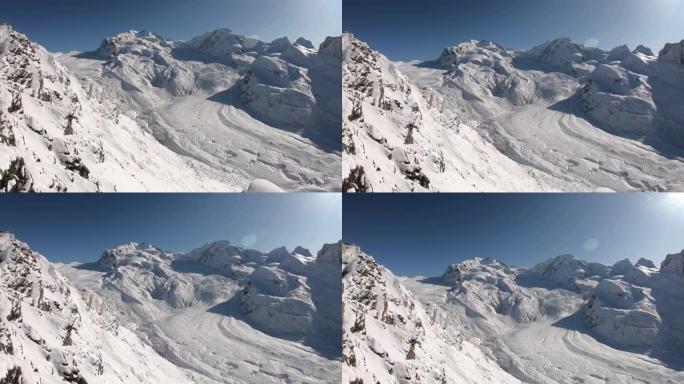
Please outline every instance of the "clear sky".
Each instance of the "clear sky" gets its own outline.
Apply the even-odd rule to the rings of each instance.
[[[417,275],[436,276],[443,273],[448,264],[475,257],[491,257],[515,266],[529,266],[561,254],[572,254],[579,259],[597,261],[609,264],[628,257],[633,263],[642,256],[660,264],[666,254],[684,250],[684,194],[626,193],[614,194],[369,194],[361,195],[345,194],[343,200],[343,241],[356,243],[379,262],[389,267],[395,274],[409,276]]]
[[[368,42],[373,48],[396,60],[423,59],[435,59],[443,48],[470,39],[488,39],[513,49],[526,49],[557,37],[568,37],[578,42],[609,49],[622,44],[628,44],[632,49],[639,44],[644,44],[657,53],[667,42],[677,42],[684,39],[684,0],[435,0],[344,0],[343,17],[343,30],[355,33],[357,37]]]
[[[140,30],[145,29],[171,39],[186,40],[216,28],[229,28],[239,34],[256,36],[267,42],[286,35],[293,40],[302,36],[318,44],[327,36],[341,35],[342,0],[21,0],[11,1],[7,0],[0,5],[0,20],[6,22],[53,52],[74,50],[87,51],[96,49],[103,38],[133,29]]]
[[[314,255],[323,244],[341,240],[341,195],[331,193],[245,194],[117,194],[28,194],[0,196],[0,229],[10,230],[20,239],[52,261],[60,262],[97,260],[103,250],[129,242],[148,242],[167,250],[187,251],[214,240],[229,240],[234,243],[265,251],[284,245],[290,250],[299,245],[309,248]]]

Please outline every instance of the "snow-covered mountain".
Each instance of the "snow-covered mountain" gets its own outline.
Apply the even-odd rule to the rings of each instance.
[[[343,189],[359,191],[472,191],[558,190],[563,191],[630,190],[680,191],[684,189],[684,68],[681,62],[682,43],[668,44],[657,56],[641,45],[631,52],[625,45],[609,51],[582,46],[567,39],[557,39],[525,51],[513,51],[489,41],[469,41],[445,49],[435,61],[392,62],[346,32],[343,38]]]
[[[403,286],[398,278],[355,245],[345,244],[342,252],[343,270],[343,383],[355,384],[370,383],[515,383],[519,381],[499,367],[493,359],[488,357],[474,344],[463,338],[458,328],[449,323],[446,312],[431,304],[423,304],[408,290]]]
[[[155,382],[194,383],[337,383],[341,374],[341,313],[339,302],[341,291],[340,244],[327,244],[314,256],[301,246],[291,253],[283,247],[268,253],[235,246],[226,241],[214,242],[187,253],[166,252],[153,245],[130,243],[105,251],[97,262],[82,264],[52,264],[9,234],[3,234],[1,253],[6,276],[1,282],[18,292],[4,289],[0,292],[3,318],[2,345],[8,358],[0,359],[8,374],[17,366],[28,382],[56,382],[64,380],[81,383]],[[25,267],[15,261],[14,253],[35,261]],[[55,350],[65,355],[61,360],[50,359]]]
[[[117,321],[116,313],[103,312],[103,303],[99,296],[91,291],[78,289],[67,280],[42,256],[7,232],[0,232],[0,381],[7,384],[34,383],[59,383],[68,382],[81,384],[90,383],[140,383],[199,382],[192,379],[192,372],[174,365],[157,354],[153,348]]]
[[[578,260],[569,255],[555,257],[528,269],[511,267],[492,259],[472,259],[448,266],[443,276],[410,278],[396,277],[355,246],[345,246],[343,251],[344,353],[346,382],[353,383],[356,378],[375,382],[374,377],[386,377],[379,382],[405,382],[442,383],[442,377],[427,373],[442,370],[460,370],[445,376],[465,381],[479,382],[574,383],[624,382],[675,383],[684,379],[684,358],[680,347],[684,333],[684,253],[668,255],[659,268],[644,258],[634,264],[624,259],[611,266]],[[394,375],[393,363],[406,364],[405,354],[410,348],[415,362],[409,362],[410,379]],[[435,345],[454,344],[467,353],[452,359]],[[419,349],[411,346],[416,337],[422,337]],[[355,365],[348,362],[352,355]]]
[[[292,43],[284,37],[269,43],[235,34],[228,30],[217,30],[184,42],[167,40],[150,32],[129,31],[104,40],[94,52],[51,54],[5,24],[0,29],[0,184],[2,190],[71,191],[189,191],[208,190],[241,191],[254,179],[266,179],[286,190],[338,190],[340,182],[339,122],[340,118],[340,38],[329,38],[317,48],[303,38]]]

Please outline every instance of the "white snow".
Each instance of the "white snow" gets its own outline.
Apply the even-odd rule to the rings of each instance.
[[[684,298],[683,272],[675,268],[675,274],[668,273],[668,266],[681,261],[681,254],[669,256],[669,263],[663,262],[660,269],[642,265],[651,263],[645,260],[636,266],[624,260],[610,266],[580,261],[568,255],[559,256],[528,269],[510,267],[498,261],[477,259],[468,260],[449,266],[443,276],[432,278],[399,278],[401,285],[410,290],[422,304],[436,307],[443,312],[447,328],[457,329],[462,338],[475,344],[488,356],[496,360],[500,367],[523,382],[538,383],[593,383],[612,382],[673,383],[683,380],[681,350]],[[643,279],[638,282],[632,279],[635,270],[639,270]]]
[[[0,371],[3,375],[14,367],[20,367],[24,382],[58,383],[64,381],[98,383],[337,383],[341,374],[340,352],[340,243],[323,246],[317,256],[290,254],[307,262],[297,273],[280,268],[278,263],[266,262],[267,254],[234,246],[225,241],[211,243],[186,254],[166,252],[149,244],[130,243],[105,251],[97,262],[86,264],[52,264],[4,231],[0,236],[0,314]],[[16,302],[22,310],[18,319],[13,315]]]
[[[472,40],[445,49],[437,60],[426,62],[392,62],[349,34],[344,34],[343,67],[343,189],[353,191],[629,191],[633,190],[676,191],[683,189],[684,116],[681,102],[684,98],[683,67],[679,59],[682,44],[670,44],[656,57],[644,46],[631,52],[624,46],[608,51],[583,46],[566,39],[556,39],[526,51],[508,50],[492,42]],[[408,155],[409,165],[404,167],[391,156],[401,150]]]
[[[356,246],[345,244],[342,255],[343,269],[343,365],[343,383],[518,383],[519,381],[498,366],[494,360],[486,356],[475,344],[463,339],[460,329],[447,323],[442,310],[430,304],[425,305],[415,298],[391,272],[378,264]]]
[[[0,29],[0,106],[0,177],[2,190],[73,191],[242,191],[255,179],[265,179],[285,190],[339,190],[341,156],[339,152],[339,58],[330,49],[330,40],[317,49],[287,42],[255,42],[226,30],[213,31],[187,42],[170,41],[149,32],[130,31],[104,40],[96,52],[51,54],[5,24]]]

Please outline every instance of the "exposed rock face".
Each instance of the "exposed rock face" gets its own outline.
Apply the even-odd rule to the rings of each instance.
[[[666,44],[664,48],[660,51],[658,56],[658,60],[671,63],[677,64],[684,65],[684,39],[678,43],[670,43]]]
[[[665,259],[661,264],[660,269],[663,272],[672,273],[682,275],[684,275],[684,251],[677,254],[668,254]]]
[[[23,158],[18,158],[10,163],[9,168],[5,171],[0,170],[0,191],[7,192],[33,192],[33,179],[30,173],[26,168]]]

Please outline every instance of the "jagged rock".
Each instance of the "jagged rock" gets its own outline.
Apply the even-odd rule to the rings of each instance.
[[[668,62],[677,64],[684,65],[684,39],[678,43],[667,43],[663,49],[659,52],[658,57],[658,61]]]
[[[22,373],[21,367],[15,366],[8,370],[4,377],[0,378],[0,384],[27,384],[23,378]]]
[[[315,48],[310,40],[308,40],[302,37],[300,37],[293,43],[296,45],[300,45],[307,48],[311,49],[315,49]]]
[[[677,254],[668,254],[665,259],[661,264],[660,269],[663,272],[670,273],[674,273],[684,275],[684,251]]]
[[[368,185],[363,167],[359,166],[354,169],[350,171],[349,175],[343,180],[342,190],[346,192],[368,192],[372,191]]]
[[[10,163],[8,169],[4,170],[0,170],[0,191],[9,192],[33,192],[33,186],[34,184],[32,176],[26,168],[26,165],[23,158],[17,158]]]
[[[649,268],[656,268],[655,264],[651,260],[644,258],[640,258],[635,265],[638,266],[643,266]]]
[[[633,52],[634,53],[641,53],[649,56],[653,56],[654,55],[653,51],[649,48],[644,46],[645,45],[638,45]]]

